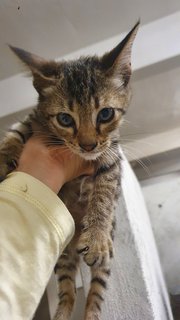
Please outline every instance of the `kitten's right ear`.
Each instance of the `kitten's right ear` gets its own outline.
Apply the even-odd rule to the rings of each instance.
[[[55,61],[48,61],[36,55],[19,48],[9,45],[10,49],[24,62],[26,66],[28,66],[32,73],[33,77],[33,85],[40,95],[44,95],[52,89],[56,84],[56,74],[57,66]]]

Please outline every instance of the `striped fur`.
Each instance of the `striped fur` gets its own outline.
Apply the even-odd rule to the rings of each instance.
[[[138,28],[138,23],[117,47],[101,58],[95,57],[80,58],[79,60],[68,62],[47,61],[18,48],[10,47],[32,71],[34,88],[39,92],[39,101],[37,106],[34,110],[23,122],[13,125],[7,133],[0,146],[0,176],[1,181],[8,172],[12,171],[15,167],[25,143],[33,133],[42,137],[47,146],[55,145],[59,146],[64,145],[85,159],[93,161],[97,170],[93,177],[81,177],[64,185],[60,192],[59,196],[67,206],[75,221],[76,229],[75,236],[59,259],[55,268],[58,280],[60,301],[54,320],[69,320],[72,312],[76,295],[75,280],[80,254],[91,269],[91,282],[85,310],[85,320],[99,320],[110,271],[110,261],[113,256],[113,244],[115,223],[114,212],[120,192],[121,160],[119,152],[119,129],[122,116],[125,112],[131,97],[129,82],[131,72],[130,67],[130,56],[132,44]]]

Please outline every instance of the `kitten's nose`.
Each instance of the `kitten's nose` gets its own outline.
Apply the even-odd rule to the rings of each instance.
[[[79,144],[79,145],[81,148],[82,149],[89,152],[90,151],[91,151],[96,148],[97,144],[98,143],[93,143],[95,144]]]

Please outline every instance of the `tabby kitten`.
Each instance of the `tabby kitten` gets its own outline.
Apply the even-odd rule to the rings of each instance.
[[[55,270],[58,276],[60,302],[54,320],[66,320],[70,319],[76,294],[75,285],[75,277],[79,261],[79,256],[82,255],[86,263],[91,269],[92,277],[85,312],[85,320],[100,320],[101,306],[106,285],[110,272],[110,259],[113,255],[113,236],[115,223],[114,216],[114,211],[120,191],[120,178],[121,174],[119,144],[120,135],[119,130],[122,117],[129,103],[131,95],[129,85],[131,70],[130,58],[132,45],[139,26],[139,21],[118,46],[100,58],[95,56],[91,57],[83,57],[77,60],[66,62],[47,61],[35,55],[14,47],[10,47],[16,54],[31,70],[33,77],[33,84],[39,95],[39,100],[36,108],[23,122],[13,125],[2,142],[0,148],[0,176],[4,176],[15,167],[23,147],[28,138],[35,132],[44,138],[44,142],[49,145],[64,145],[72,151],[87,160],[95,162],[96,171],[93,177],[81,177],[64,185],[59,195],[75,219],[76,232],[74,237],[61,256],[58,261]]]

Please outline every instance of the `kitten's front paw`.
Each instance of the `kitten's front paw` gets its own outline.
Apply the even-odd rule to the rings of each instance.
[[[109,264],[110,259],[113,255],[113,245],[112,240],[109,234],[96,227],[92,227],[82,233],[79,240],[77,248],[77,252],[82,255],[83,255],[84,260],[88,266],[105,266]]]
[[[85,316],[85,320],[100,320],[100,315],[99,315],[92,313],[90,314],[89,314]]]
[[[0,177],[1,179],[7,175],[9,173],[15,169],[17,165],[17,161],[14,159],[8,159],[6,155],[1,155],[0,153]]]

